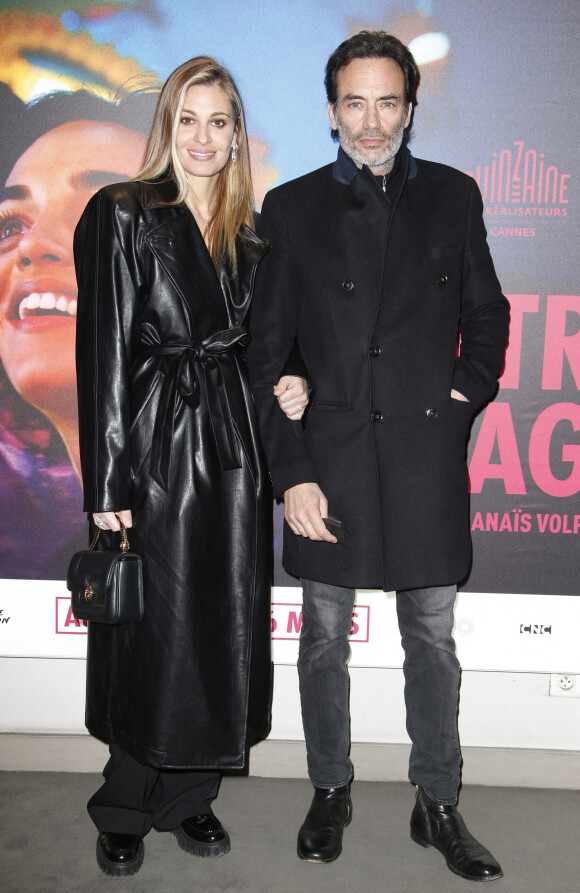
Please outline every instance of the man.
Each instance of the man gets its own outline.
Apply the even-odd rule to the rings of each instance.
[[[331,127],[340,142],[337,162],[269,192],[263,207],[261,234],[273,244],[260,273],[253,313],[250,370],[275,492],[285,501],[284,567],[303,581],[304,603],[298,667],[309,774],[315,788],[314,800],[298,836],[298,855],[306,861],[330,862],[341,854],[343,829],[351,820],[347,647],[356,587],[395,590],[404,657],[407,727],[412,743],[409,778],[418,787],[410,832],[415,842],[440,849],[452,871],[471,880],[489,880],[503,876],[498,862],[469,833],[456,807],[461,759],[457,729],[459,670],[452,633],[456,584],[467,574],[471,560],[465,446],[473,413],[492,397],[503,362],[509,314],[487,247],[480,195],[474,180],[450,168],[413,158],[406,146],[420,77],[412,55],[397,39],[382,32],[361,32],[340,45],[327,63],[326,86]],[[315,390],[306,425],[284,419],[272,396],[272,386],[295,338]]]

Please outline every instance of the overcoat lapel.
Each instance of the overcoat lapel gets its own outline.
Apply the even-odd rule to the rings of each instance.
[[[201,296],[214,320],[215,332],[228,327],[228,316],[224,295],[214,266],[198,226],[192,214],[184,204],[175,205],[169,204],[175,197],[176,188],[172,181],[165,180],[147,184],[147,189],[142,192],[143,206],[153,215],[146,239],[152,251],[168,277],[173,283],[184,305],[190,332],[193,336],[191,321],[194,315],[199,317],[199,302]],[[193,245],[194,258],[190,257]]]
[[[346,189],[340,186],[343,206],[334,216],[328,234],[335,241],[334,252],[339,252],[338,267],[354,282],[352,307],[347,308],[341,303],[341,310],[335,317],[335,327],[341,330],[346,342],[353,331],[363,327],[370,338],[375,327],[377,319],[391,299],[390,282],[393,273],[392,264],[398,261],[392,257],[389,234],[393,218],[405,187],[409,165],[409,152],[404,152],[401,161],[402,165],[397,175],[395,191],[385,197],[367,166],[356,172]]]
[[[193,335],[191,321],[193,307],[198,317],[200,295],[214,319],[215,331],[243,324],[251,299],[257,265],[268,249],[267,245],[253,239],[238,240],[238,271],[234,278],[226,268],[217,272],[194,217],[185,205],[167,205],[175,195],[175,186],[170,182],[165,181],[154,184],[155,192],[148,191],[142,202],[154,215],[146,239],[152,251],[175,287],[183,302],[187,317],[189,330]],[[194,260],[190,255],[194,245]]]
[[[146,237],[152,251],[182,299],[190,325],[194,310],[199,318],[199,301],[204,300],[215,321],[215,330],[220,330],[228,327],[228,318],[224,295],[213,264],[193,215],[185,208],[177,207],[175,216],[160,225]],[[193,244],[195,257],[190,257]],[[166,209],[161,209],[155,213],[163,214]]]
[[[353,197],[361,204],[364,223],[361,227],[357,245],[359,264],[362,257],[367,264],[370,257],[382,258],[382,265],[376,264],[372,270],[380,275],[377,283],[379,294],[382,289],[382,280],[385,270],[385,265],[389,252],[389,234],[393,218],[400,200],[408,176],[409,152],[402,154],[401,167],[397,173],[394,193],[384,195],[370,169],[365,165],[351,183]]]
[[[269,247],[266,243],[258,241],[254,235],[254,238],[238,239],[237,248],[237,272],[235,276],[231,276],[231,271],[225,268],[221,269],[219,273],[219,279],[226,301],[230,315],[230,325],[237,326],[243,325],[247,315],[251,301],[257,267],[260,260],[268,252]]]
[[[381,294],[384,248],[389,220],[388,206],[372,176],[364,177],[357,170],[352,184],[337,182],[330,173],[325,194],[321,199],[323,209],[315,247],[309,257],[309,284],[316,282],[320,295],[326,295],[336,335],[342,348],[348,353],[348,346],[354,337],[362,340],[370,338],[377,313]]]

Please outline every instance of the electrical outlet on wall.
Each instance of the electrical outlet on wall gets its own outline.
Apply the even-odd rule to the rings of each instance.
[[[575,697],[580,698],[580,677],[572,674],[551,674],[550,679],[550,696]]]

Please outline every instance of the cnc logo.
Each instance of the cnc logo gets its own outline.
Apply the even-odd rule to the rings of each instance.
[[[272,639],[298,640],[302,624],[302,605],[297,603],[272,603],[271,614],[271,625]],[[352,624],[349,638],[350,642],[369,643],[370,617],[370,606],[356,605],[352,615]]]
[[[534,237],[540,227],[551,223],[562,222],[568,215],[568,202],[567,191],[570,175],[561,171],[557,165],[550,164],[544,153],[525,146],[524,141],[515,140],[512,147],[493,152],[489,162],[466,173],[475,179],[480,189],[485,207],[484,213],[489,226],[490,236],[507,236]]]
[[[87,635],[87,622],[78,620],[73,616],[71,606],[70,597],[56,597],[56,634],[76,634]]]
[[[533,635],[531,636],[540,635],[552,635],[552,626],[547,626],[543,624],[529,624],[522,623],[520,626],[520,634]]]

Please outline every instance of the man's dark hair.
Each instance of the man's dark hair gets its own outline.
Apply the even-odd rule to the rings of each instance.
[[[408,139],[412,125],[414,109],[418,103],[417,92],[420,80],[419,70],[412,54],[398,38],[383,31],[364,31],[358,33],[344,41],[329,58],[326,68],[325,85],[328,100],[336,109],[337,99],[337,73],[355,59],[390,58],[397,63],[403,72],[405,84],[405,103],[412,103],[413,111],[409,124],[405,130],[405,138]],[[337,131],[332,130],[332,135],[335,140],[338,136]]]

